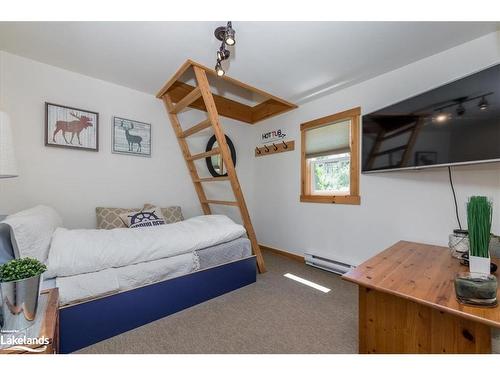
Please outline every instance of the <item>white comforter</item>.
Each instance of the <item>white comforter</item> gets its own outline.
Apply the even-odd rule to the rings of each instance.
[[[60,301],[60,305],[64,305],[94,298],[101,296],[131,289],[172,278],[190,273],[199,269],[199,261],[196,253],[193,252],[149,262],[145,262],[117,268],[110,268],[95,272],[56,278],[56,286],[59,290]]]
[[[95,272],[111,268],[123,267],[144,262],[149,262],[192,252],[200,249],[236,239],[245,233],[245,229],[224,215],[206,215],[171,224],[148,228],[101,230],[71,230],[58,228],[53,235],[47,264],[48,268],[46,277],[62,277]]]

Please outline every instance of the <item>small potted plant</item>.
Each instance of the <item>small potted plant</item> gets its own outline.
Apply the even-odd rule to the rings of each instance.
[[[40,286],[43,272],[46,270],[46,266],[38,260],[27,257],[24,258],[12,260],[4,264],[0,265],[0,293],[2,300],[2,308],[3,320],[1,332],[16,332],[27,328],[34,323],[37,310]]]
[[[490,274],[490,260],[489,247],[491,235],[492,209],[492,202],[483,196],[474,196],[469,199],[467,206],[467,217],[469,240],[469,268],[471,273],[475,273]]]

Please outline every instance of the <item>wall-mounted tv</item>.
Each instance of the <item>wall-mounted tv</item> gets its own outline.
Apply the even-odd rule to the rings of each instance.
[[[500,64],[382,109],[363,116],[362,135],[362,172],[369,172],[406,169],[417,169],[430,167],[500,161]]]

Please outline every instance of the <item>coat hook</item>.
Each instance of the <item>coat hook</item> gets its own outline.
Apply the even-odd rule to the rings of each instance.
[[[266,144],[265,146],[264,144],[266,154],[268,151],[269,153],[269,149]]]
[[[287,149],[288,147],[289,146],[285,143],[287,142],[282,141],[284,149]]]
[[[256,149],[257,154],[261,154],[261,151],[257,146]]]
[[[272,143],[275,151],[279,150],[278,149],[278,147],[273,143]]]

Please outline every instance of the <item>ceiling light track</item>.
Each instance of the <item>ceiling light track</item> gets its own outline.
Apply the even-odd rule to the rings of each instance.
[[[490,92],[483,94],[472,97],[462,97],[451,100],[452,103],[434,109],[437,114],[433,116],[433,120],[440,123],[444,122],[448,120],[452,117],[450,113],[444,112],[444,110],[455,107],[455,112],[458,117],[464,116],[467,110],[464,104],[469,102],[474,101],[479,99],[477,106],[481,111],[486,111],[489,107],[489,103],[486,97],[493,94],[493,92]]]
[[[222,42],[220,47],[216,54],[217,60],[215,67],[215,69],[217,76],[221,77],[225,74],[225,70],[223,69],[222,62],[229,59],[230,55],[230,51],[225,46],[234,46],[236,42],[235,37],[235,31],[232,27],[232,22],[228,21],[226,26],[221,26],[216,28],[214,32],[215,37]]]
[[[486,101],[486,105],[488,103],[485,98],[488,96],[495,94],[493,92],[489,92],[484,94],[483,94],[472,97],[462,97],[451,100],[449,101],[453,103],[451,103],[434,109],[437,111],[445,109],[456,106],[456,105],[461,103],[461,104],[480,99],[480,103]]]

